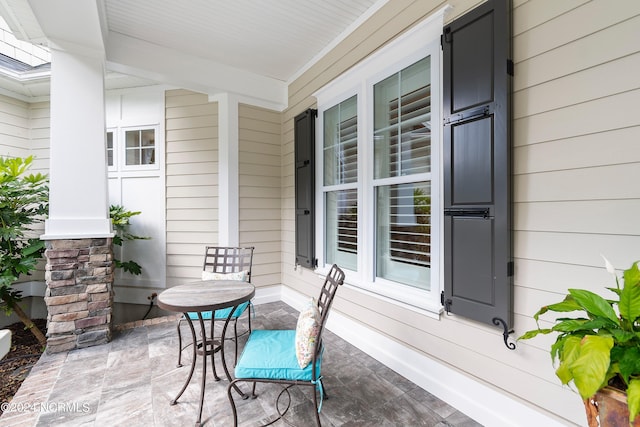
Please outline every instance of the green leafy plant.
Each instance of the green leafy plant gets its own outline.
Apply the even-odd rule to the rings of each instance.
[[[141,240],[151,239],[148,237],[135,235],[129,232],[130,225],[130,218],[142,213],[139,211],[128,211],[123,206],[117,205],[110,205],[110,216],[115,233],[113,240],[113,244],[122,247],[124,241]],[[142,267],[136,262],[132,260],[124,261],[114,258],[114,264],[116,268],[120,268],[124,271],[136,275],[140,275],[142,271]]]
[[[13,288],[21,275],[27,275],[36,269],[37,262],[42,258],[45,245],[34,230],[37,225],[43,222],[48,212],[48,181],[47,176],[40,174],[26,174],[33,161],[33,155],[26,158],[0,158],[0,297],[4,303],[4,307],[7,314],[14,312],[38,340],[41,345],[46,346],[46,339],[41,331],[35,325],[18,304],[22,299],[21,292]]]
[[[540,334],[558,333],[557,339],[550,349],[553,362],[559,362],[555,373],[564,385],[573,382],[586,406],[597,391],[609,385],[626,391],[630,418],[631,423],[640,411],[640,294],[640,270],[637,262],[623,272],[623,283],[622,287],[614,267],[605,259],[606,268],[615,278],[616,287],[608,288],[617,298],[609,300],[587,290],[577,289],[570,289],[563,301],[542,307],[534,316],[539,328],[525,333],[518,339],[530,339]],[[575,317],[558,317],[551,328],[540,328],[539,317],[548,312],[564,313],[581,312]]]

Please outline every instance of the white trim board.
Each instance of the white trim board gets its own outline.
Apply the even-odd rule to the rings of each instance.
[[[484,425],[494,427],[535,427],[540,426],[553,427],[566,425],[554,418],[535,409],[443,364],[382,335],[343,315],[336,311],[332,311],[327,322],[327,329],[360,349],[430,393]],[[281,293],[281,300],[292,307],[301,310],[310,298],[283,285]]]
[[[4,358],[4,357],[9,351],[11,347],[11,331],[7,329],[0,329],[0,359]]]

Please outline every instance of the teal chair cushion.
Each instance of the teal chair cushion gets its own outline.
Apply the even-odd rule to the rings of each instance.
[[[296,330],[254,330],[250,335],[242,354],[235,368],[235,378],[254,378],[312,381],[312,364],[308,364],[305,369],[300,368],[296,355],[295,342]],[[322,357],[322,351],[316,363],[317,370],[316,375],[320,378],[320,369]]]
[[[231,311],[232,307],[231,307],[215,311],[215,320],[226,320],[228,316]],[[238,318],[245,311],[249,304],[248,300],[247,302],[241,304],[237,307],[232,316],[232,320]],[[202,312],[202,318],[206,320],[211,319],[212,313],[211,311],[207,312]],[[189,318],[193,320],[197,320],[198,318],[197,312],[189,312],[188,314]]]

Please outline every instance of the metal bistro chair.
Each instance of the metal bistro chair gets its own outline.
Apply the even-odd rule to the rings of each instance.
[[[206,246],[202,275],[202,280],[243,280],[251,283],[252,262],[254,247],[228,247]],[[238,337],[251,332],[251,302],[249,301],[238,306],[231,317],[234,327],[234,338],[225,338],[235,341],[235,361],[237,361],[238,353]],[[220,310],[214,312],[202,312],[203,319],[211,321],[211,334],[213,338],[215,320],[222,321],[227,319],[231,308]],[[182,346],[181,327],[182,322],[186,320],[184,315],[177,324],[178,340],[178,367],[182,366],[181,360],[182,350],[190,345]],[[248,308],[248,329],[239,335],[237,328],[237,321]],[[192,320],[198,320],[197,313],[187,313]]]
[[[272,424],[283,417],[289,409],[291,402],[291,397],[287,406],[281,413],[278,403],[279,398],[292,386],[310,386],[313,390],[316,424],[320,426],[320,412],[323,398],[328,398],[322,385],[321,367],[323,351],[322,333],[337,289],[344,281],[345,274],[337,265],[333,265],[325,280],[318,300],[312,299],[308,307],[300,312],[296,330],[256,330],[252,331],[235,368],[235,380],[228,385],[227,393],[232,407],[234,422],[234,426],[238,426],[238,415],[231,389],[236,389],[245,400],[250,395],[242,394],[237,383],[246,382],[253,383],[251,397],[257,397],[255,391],[257,382],[283,384],[283,389],[278,396],[276,402],[278,418],[265,425]],[[318,405],[318,393],[320,397],[320,405]]]

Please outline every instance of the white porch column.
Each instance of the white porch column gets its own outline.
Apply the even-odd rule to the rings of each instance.
[[[104,69],[104,56],[99,53],[73,52],[51,48],[51,109],[50,174],[49,218],[45,221],[45,233],[42,238],[48,240],[112,236],[108,207],[108,199],[105,128]]]
[[[209,100],[218,102],[218,173],[219,177],[218,214],[218,244],[222,246],[239,246],[239,139],[238,98],[228,93],[214,96]]]
[[[107,343],[111,338],[114,269],[112,239],[113,235],[108,208],[108,199],[105,122],[104,68],[104,52],[91,49],[61,49],[55,46],[51,50],[51,109],[49,218],[45,221],[45,233],[41,238],[47,241],[45,275],[47,285],[45,300],[48,309],[47,352],[53,353]]]

